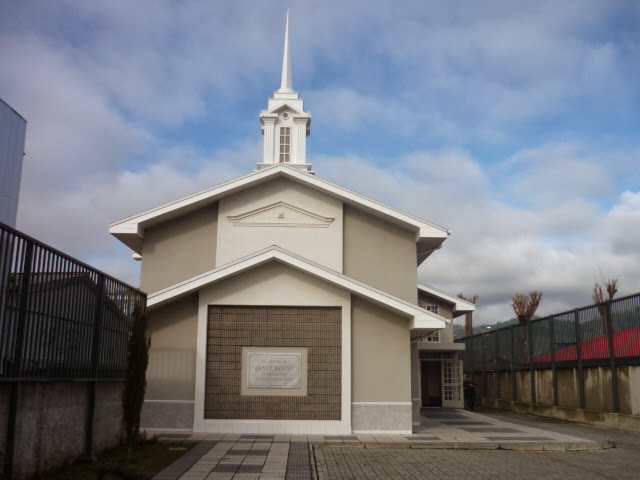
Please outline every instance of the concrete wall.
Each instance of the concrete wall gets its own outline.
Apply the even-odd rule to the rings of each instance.
[[[613,401],[611,371],[609,367],[584,367],[583,372],[585,395],[585,411],[591,413],[569,414],[580,409],[578,368],[569,368],[557,369],[558,406],[550,410],[539,408],[553,405],[553,386],[551,369],[534,370],[536,403],[529,413],[544,412],[555,412],[554,416],[567,419],[578,418],[574,421],[586,421],[592,417],[608,425],[613,421],[595,413],[613,413]],[[619,415],[637,416],[640,427],[640,366],[624,366],[617,368]],[[483,382],[482,372],[475,372],[474,379],[480,387],[480,395],[489,400],[491,404],[504,405],[499,402],[512,402],[512,372],[501,372],[499,377],[501,388],[499,399],[497,395],[495,372],[486,372]],[[515,402],[520,405],[531,405],[530,371],[515,371],[516,391]]]
[[[215,268],[216,264],[216,255],[218,208],[216,204],[195,211],[146,229],[144,234],[140,280],[140,289],[148,293],[152,293]]]
[[[353,360],[352,369],[353,427],[354,431],[384,430],[401,431],[411,431],[412,425],[411,386],[411,350],[409,329],[407,320],[394,315],[367,301],[354,297],[352,301],[352,349]]]
[[[72,462],[84,453],[86,423],[89,393],[89,382],[31,382],[22,384],[19,396],[19,408],[17,416],[13,469],[15,480],[26,479],[59,468],[65,463]],[[96,387],[96,404],[93,429],[94,433],[93,446],[93,454],[97,454],[106,449],[115,447],[120,443],[122,435],[122,417],[121,402],[122,382],[99,382]],[[10,384],[0,384],[0,412],[3,416],[0,425],[0,437],[4,451],[6,444],[6,434]]]
[[[404,229],[365,213],[355,208],[344,205],[344,273],[353,278],[415,304],[417,300],[417,283],[416,248],[415,233]]]
[[[276,245],[342,273],[342,203],[333,198],[287,179],[279,178],[227,197],[220,200],[218,228],[217,261],[219,266],[271,246]],[[296,211],[283,207],[256,213],[240,220],[232,221],[228,218],[253,212],[278,202],[284,202],[303,211]],[[322,222],[304,212],[332,219],[329,223]]]

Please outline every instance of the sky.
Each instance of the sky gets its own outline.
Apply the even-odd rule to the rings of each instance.
[[[128,249],[107,233],[109,223],[252,171],[261,157],[262,142],[258,114],[279,84],[286,8],[290,8],[290,25],[293,84],[313,117],[306,153],[318,176],[450,229],[453,234],[418,269],[419,280],[449,292],[479,295],[475,323],[490,324],[512,318],[511,299],[514,293],[538,289],[544,293],[538,314],[544,315],[590,304],[593,283],[606,278],[618,278],[621,295],[640,292],[640,3],[636,1],[386,1],[168,1],[0,0],[0,96],[28,121],[17,228],[136,286],[140,268]]]

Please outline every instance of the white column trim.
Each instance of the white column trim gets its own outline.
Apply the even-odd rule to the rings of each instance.
[[[263,118],[264,126],[264,133],[263,156],[263,163],[271,164],[274,163],[274,146],[275,126],[276,118]]]
[[[341,417],[342,427],[346,429],[351,433],[352,427],[352,411],[351,407],[352,393],[352,348],[351,333],[352,329],[351,324],[351,303],[352,295],[349,294],[347,300],[342,307],[342,325],[341,340],[342,362],[342,382],[341,387],[342,406]]]
[[[193,432],[207,432],[204,416],[205,382],[206,376],[206,360],[207,340],[208,304],[199,302],[198,311],[197,341],[196,352],[195,386],[194,419]]]

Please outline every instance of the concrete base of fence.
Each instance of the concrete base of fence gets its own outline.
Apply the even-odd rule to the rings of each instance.
[[[87,407],[89,399],[88,382],[60,381],[49,382],[25,382],[20,386],[13,460],[13,480],[32,478],[61,467],[66,463],[74,461],[84,453],[87,415]],[[97,383],[94,423],[93,455],[97,454],[108,448],[116,447],[122,440],[122,415],[121,398],[123,381],[105,381]],[[0,412],[5,415],[0,419],[0,442],[4,449],[6,445],[6,432],[10,386],[9,382],[0,384]]]
[[[539,404],[534,404],[490,398],[482,398],[482,405],[493,408],[515,411],[516,412],[535,415],[573,422],[584,423],[625,430],[640,432],[640,415],[633,415],[618,413],[614,413],[583,409],[578,409]]]

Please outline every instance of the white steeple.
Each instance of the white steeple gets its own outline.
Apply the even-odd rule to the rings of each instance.
[[[258,169],[279,163],[286,163],[304,170],[311,172],[311,165],[306,163],[306,138],[310,132],[310,113],[304,111],[303,101],[292,87],[289,33],[289,13],[287,9],[281,79],[280,87],[268,101],[267,109],[260,112],[261,129],[264,137],[263,160],[258,165]]]
[[[292,87],[291,70],[291,65],[289,45],[289,10],[287,9],[285,32],[284,47],[282,67],[281,85],[277,92],[284,93],[290,93],[294,91]]]

